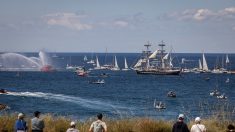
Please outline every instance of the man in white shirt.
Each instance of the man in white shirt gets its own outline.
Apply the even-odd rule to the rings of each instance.
[[[206,128],[205,125],[201,124],[201,120],[200,117],[196,117],[195,119],[195,123],[191,128],[191,132],[206,132]]]

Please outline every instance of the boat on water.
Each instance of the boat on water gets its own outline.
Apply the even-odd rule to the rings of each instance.
[[[57,71],[50,65],[44,65],[40,70],[40,71],[45,72],[52,72]]]
[[[87,56],[84,56],[84,60],[83,58],[84,62],[87,62],[88,61]]]
[[[114,66],[110,69],[114,71],[119,71],[120,69],[118,65],[116,55],[114,58]]]
[[[148,41],[147,44],[143,45],[146,47],[146,50],[142,52],[142,56],[141,57],[135,65],[134,68],[137,74],[144,74],[161,75],[178,75],[181,73],[181,69],[179,68],[173,67],[171,54],[170,52],[166,54],[164,48],[165,44],[162,40],[161,43],[158,45],[162,48],[159,50],[157,50],[151,54],[151,52],[149,49],[149,48],[151,45]]]
[[[176,93],[172,91],[169,91],[167,94],[168,97],[172,97],[175,98],[176,97]]]
[[[210,91],[210,96],[219,96],[220,94],[220,92],[216,89],[214,90],[211,92]]]
[[[94,84],[104,84],[105,83],[104,79],[100,80],[99,79],[96,81],[92,81],[89,83]]]
[[[206,54],[202,53],[202,62],[200,58],[198,61],[199,62],[199,66],[200,67],[196,68],[193,69],[194,73],[207,73],[211,72],[208,68],[208,67],[205,55]]]
[[[230,82],[230,79],[228,77],[225,82],[228,83]]]
[[[99,60],[97,55],[96,57],[96,67],[94,67],[94,70],[99,70],[106,69],[100,65]]]
[[[227,95],[226,97],[225,94],[223,94],[219,96],[216,97],[219,99],[227,99]]]
[[[160,101],[158,103],[155,98],[154,103],[154,108],[159,109],[166,109],[166,108],[165,104]]]
[[[8,91],[4,89],[0,89],[0,94],[7,94],[8,92]]]
[[[130,70],[128,67],[128,66],[126,58],[124,58],[124,64],[125,62],[124,67],[122,70],[122,71],[126,71]]]

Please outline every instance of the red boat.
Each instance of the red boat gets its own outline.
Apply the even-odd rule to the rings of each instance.
[[[52,72],[56,70],[54,69],[52,69],[54,68],[50,65],[47,65],[43,66],[40,70],[43,72]]]

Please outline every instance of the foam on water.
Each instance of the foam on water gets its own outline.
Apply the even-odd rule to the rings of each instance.
[[[101,110],[110,111],[110,108],[115,111],[115,112],[121,116],[123,112],[129,109],[129,108],[117,105],[115,105],[105,102],[105,103],[98,100],[90,100],[79,97],[72,96],[60,94],[47,93],[39,92],[9,92],[9,93],[5,95],[9,95],[14,96],[31,97],[44,98],[44,99],[57,100],[65,102],[70,102],[81,106],[84,107],[92,109],[96,109]]]

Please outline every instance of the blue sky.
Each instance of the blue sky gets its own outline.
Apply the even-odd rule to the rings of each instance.
[[[193,52],[226,53],[235,53],[235,0],[37,0],[0,0],[0,40],[1,52],[37,52],[43,49],[52,52],[105,52],[106,47],[109,52],[140,52],[144,49],[143,45],[148,41],[152,42],[152,50],[158,48],[157,45],[161,40],[165,41],[167,45],[166,50],[173,46],[174,52]]]

